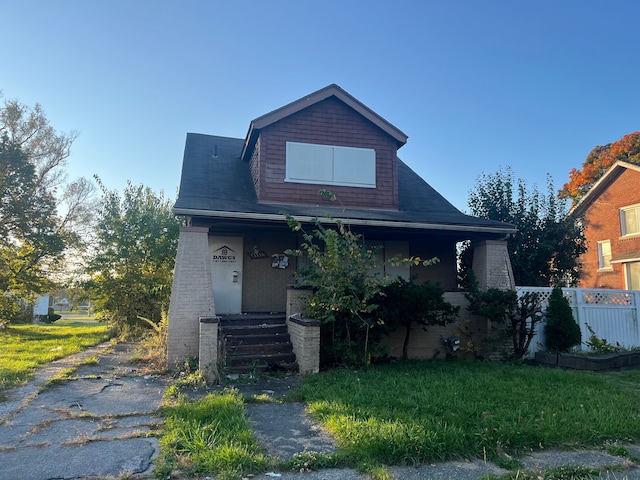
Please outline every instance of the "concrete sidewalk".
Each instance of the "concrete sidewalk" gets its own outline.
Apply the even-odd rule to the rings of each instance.
[[[7,392],[9,400],[0,404],[0,480],[87,479],[112,478],[132,473],[137,478],[152,477],[151,463],[158,452],[158,442],[153,433],[162,420],[154,414],[161,403],[164,391],[171,382],[170,378],[142,375],[131,361],[133,345],[121,344],[114,347],[104,344],[58,361],[38,371],[35,379],[26,385]],[[338,449],[331,437],[307,415],[303,403],[260,403],[247,405],[247,411],[255,432],[267,452],[283,460],[303,451],[331,453]],[[611,480],[640,480],[640,469],[625,458],[613,456],[601,451],[539,451],[520,459],[525,469],[539,472],[562,466],[606,467],[599,478]],[[389,472],[398,480],[475,480],[487,475],[499,475],[509,473],[489,462],[476,460],[438,463],[415,467],[389,467]],[[244,395],[265,395],[278,400],[297,385],[297,379],[265,378],[256,383],[239,383],[232,385]],[[309,473],[270,472],[284,480],[365,480],[367,476],[348,469],[329,469]],[[78,365],[88,356],[99,356],[98,364],[81,365],[73,375],[77,379],[46,387],[48,381],[63,370]],[[640,447],[628,444],[627,448],[633,457],[640,457]],[[263,474],[254,478],[269,478]]]
[[[155,415],[168,383],[166,379],[140,375],[130,361],[132,345],[122,344],[112,347],[107,343],[58,361],[38,371],[34,380],[24,386],[8,391],[9,401],[0,404],[0,480],[18,480],[66,479],[117,476],[127,472],[138,474],[148,472],[153,458],[158,454],[158,443],[152,432],[163,420]],[[80,364],[88,356],[100,356],[99,364],[81,365],[73,375],[77,379],[46,387],[48,381],[63,370]]]

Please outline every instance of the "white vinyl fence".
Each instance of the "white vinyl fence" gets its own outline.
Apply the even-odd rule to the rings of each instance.
[[[614,345],[618,344],[625,348],[640,347],[640,291],[631,290],[563,288],[562,290],[572,309],[574,318],[580,327],[582,336],[581,350],[587,350],[585,343],[591,335],[587,325],[593,330],[598,338],[606,340],[609,344]],[[542,301],[542,311],[546,309],[553,288],[545,287],[516,287],[519,297],[526,292],[537,292]],[[533,356],[536,351],[545,350],[544,321],[537,325],[536,334],[531,343],[527,357]]]

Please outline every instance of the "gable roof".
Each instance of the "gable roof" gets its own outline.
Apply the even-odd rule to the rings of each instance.
[[[605,173],[589,190],[571,210],[569,214],[582,215],[591,204],[627,169],[634,170],[640,173],[640,165],[635,164],[623,161],[616,161]]]
[[[348,219],[349,224],[396,228],[495,234],[506,234],[515,232],[515,227],[509,224],[466,215],[459,211],[402,161],[398,159],[398,187],[399,203],[398,210],[362,209],[291,204],[274,204],[258,202],[251,175],[249,163],[241,159],[246,145],[243,139],[188,133],[186,141],[179,193],[174,208],[174,214],[218,218],[277,221],[284,222],[283,210],[303,221],[329,216],[336,219]]]
[[[407,142],[408,137],[403,132],[380,116],[336,84],[330,85],[266,114],[254,119],[250,124],[246,139],[241,155],[242,160],[247,160],[251,153],[254,147],[258,136],[261,129],[302,110],[327,99],[331,97],[335,97],[364,117],[393,138],[397,144],[398,149]]]

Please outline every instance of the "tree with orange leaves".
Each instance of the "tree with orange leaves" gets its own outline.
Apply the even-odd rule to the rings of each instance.
[[[559,192],[559,197],[565,199],[572,199],[574,206],[616,161],[624,161],[636,164],[640,164],[640,130],[626,135],[616,142],[601,146],[597,146],[591,151],[582,165],[582,170],[572,169],[569,174],[570,179],[562,188]]]

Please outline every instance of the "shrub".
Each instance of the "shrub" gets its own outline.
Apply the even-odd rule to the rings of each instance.
[[[495,288],[480,291],[474,277],[472,275],[469,284],[470,291],[465,296],[469,302],[468,310],[472,313],[483,317],[502,328],[501,335],[496,339],[499,341],[511,339],[512,351],[508,358],[515,360],[520,359],[526,354],[535,333],[536,326],[541,321],[539,296],[535,293],[526,293],[519,298],[516,291],[510,290],[503,290]]]
[[[419,285],[413,282],[413,278],[409,281],[399,278],[390,284],[383,287],[377,302],[379,308],[374,312],[384,323],[386,329],[392,330],[400,326],[405,329],[405,336],[403,346],[403,358],[408,358],[408,347],[411,331],[414,324],[422,325],[425,330],[427,325],[443,325],[455,320],[459,311],[459,307],[453,305],[444,299],[444,291],[439,285],[428,282]]]
[[[549,299],[549,303],[545,314],[546,320],[545,332],[547,348],[553,351],[560,352],[568,351],[572,347],[581,343],[581,334],[580,329],[573,316],[571,308],[568,301],[564,297],[560,286],[555,286]]]

